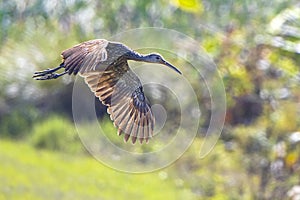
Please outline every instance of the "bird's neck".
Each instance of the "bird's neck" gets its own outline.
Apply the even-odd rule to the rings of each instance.
[[[130,52],[126,53],[126,55],[125,55],[128,60],[141,61],[147,61],[148,55],[143,55],[137,52],[133,51],[128,51]]]

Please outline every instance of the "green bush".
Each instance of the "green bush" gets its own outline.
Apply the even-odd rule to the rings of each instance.
[[[22,138],[27,135],[31,128],[35,119],[37,118],[37,110],[29,106],[25,106],[22,108],[16,108],[14,109],[9,113],[5,115],[0,117],[0,136],[2,136],[14,139],[18,139]]]
[[[71,122],[64,118],[59,116],[51,116],[42,122],[35,125],[32,132],[31,137],[31,142],[35,148],[39,148],[53,150],[68,152],[73,153],[82,151],[82,147],[74,125]]]

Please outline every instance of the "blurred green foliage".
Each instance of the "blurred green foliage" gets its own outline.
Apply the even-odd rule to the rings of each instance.
[[[37,118],[38,112],[34,107],[30,106],[26,107],[26,106],[14,108],[10,113],[6,115],[1,118],[0,129],[0,137],[6,137],[16,139],[24,139],[24,136],[27,136],[35,122],[33,121]]]
[[[61,151],[71,153],[77,153],[82,151],[82,146],[79,139],[73,124],[67,119],[60,116],[54,116],[50,116],[45,120],[38,123],[34,126],[31,134],[30,135],[30,140],[33,146],[37,148]]]
[[[59,1],[27,0],[29,1],[1,0],[0,5],[0,137],[25,139],[15,144],[1,140],[0,198],[7,199],[11,198],[16,199],[91,198],[123,199],[125,197],[152,199],[287,199],[289,190],[300,182],[300,144],[299,140],[300,122],[299,116],[300,84],[299,68],[300,64],[299,49],[300,28],[299,19],[299,4],[298,0],[250,1],[241,0],[185,1],[178,0],[142,1],[111,1],[107,0],[97,1],[71,0]],[[198,153],[202,140],[202,130],[188,151],[172,166],[158,172],[137,176],[121,174],[100,165],[82,154],[83,148],[79,141],[74,125],[70,120],[72,116],[72,78],[65,77],[51,82],[36,82],[31,79],[32,73],[37,70],[56,66],[61,60],[59,53],[63,50],[85,40],[95,38],[106,38],[128,29],[152,26],[170,28],[184,33],[198,40],[206,52],[214,59],[226,89],[227,110],[225,126],[220,139],[213,150],[205,159],[199,160]],[[108,137],[114,144],[141,152],[152,151],[153,146],[148,145],[135,147],[124,144],[102,108],[102,118],[100,122]],[[198,94],[201,110],[209,110],[211,106],[203,88],[199,89],[200,78],[195,73],[188,71],[191,82]],[[202,112],[201,125],[205,128],[210,112]],[[84,127],[89,135],[93,126],[87,123]],[[155,148],[160,148],[164,143],[166,138],[161,138]],[[179,61],[174,65],[183,66],[183,62]],[[24,143],[37,147],[36,150]],[[61,151],[55,153],[47,150]],[[55,112],[54,116],[48,114]]]

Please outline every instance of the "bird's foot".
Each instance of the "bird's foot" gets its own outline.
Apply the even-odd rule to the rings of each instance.
[[[60,69],[64,67],[64,63],[61,63],[58,67],[50,69],[49,67],[48,69],[41,71],[35,72],[32,78],[36,79],[37,80],[44,80],[55,79],[67,73],[68,72],[64,72],[60,74],[53,73]]]
[[[55,79],[59,77],[60,76],[62,75],[55,73],[54,74],[52,73],[49,74],[45,73],[47,74],[42,73],[38,74],[34,73],[37,74],[32,77],[36,80],[46,80]]]
[[[32,78],[36,79],[37,80],[46,80],[55,79],[67,73],[66,71],[62,73],[59,74],[55,73],[53,73],[60,69],[64,67],[63,62],[61,65],[57,67],[52,69],[48,69],[41,71],[35,72]]]
[[[52,73],[57,70],[54,69],[49,69],[51,68],[44,70],[42,71],[40,71],[33,73],[36,74],[32,77],[39,76],[43,76],[48,74],[52,74]]]

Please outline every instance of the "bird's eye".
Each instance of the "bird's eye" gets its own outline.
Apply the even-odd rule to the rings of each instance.
[[[159,60],[161,58],[158,56],[156,56],[156,60]]]

